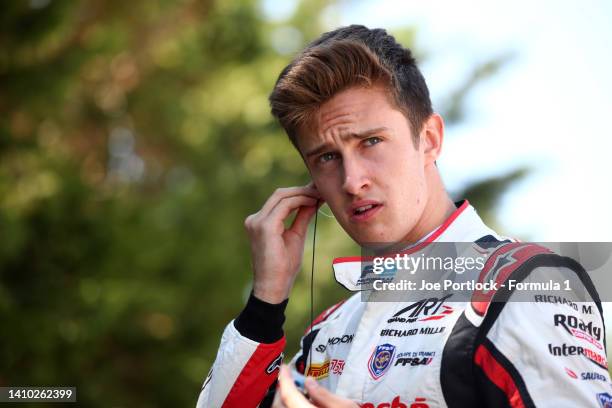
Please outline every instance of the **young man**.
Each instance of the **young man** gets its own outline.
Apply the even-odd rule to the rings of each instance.
[[[432,111],[427,86],[410,53],[383,30],[351,25],[325,34],[307,47],[281,74],[270,97],[272,111],[300,153],[313,179],[310,185],[276,190],[259,211],[246,219],[245,226],[250,238],[254,278],[253,291],[243,312],[225,329],[218,354],[201,392],[197,407],[311,406],[400,408],[453,407],[607,406],[611,402],[601,307],[591,281],[579,264],[539,247],[512,242],[487,228],[467,201],[454,204],[445,190],[436,165],[442,146],[444,127],[442,118]],[[301,341],[302,350],[291,361],[292,371],[315,378],[306,380],[307,399],[293,384],[288,369],[281,364],[285,342],[282,327],[288,297],[301,263],[308,223],[321,203],[326,201],[343,229],[359,244],[466,242],[489,256],[488,273],[500,282],[512,278],[524,280],[543,272],[557,279],[572,275],[578,287],[564,296],[535,296],[531,302],[490,302],[491,294],[482,301],[452,301],[451,296],[426,298],[415,302],[366,302],[360,292],[318,316]],[[360,260],[340,259],[333,263],[338,282],[357,290],[363,271]],[[293,213],[297,213],[292,225],[287,230],[282,222]],[[512,291],[501,291],[494,295],[507,300],[515,295]],[[279,388],[275,384],[280,371]]]

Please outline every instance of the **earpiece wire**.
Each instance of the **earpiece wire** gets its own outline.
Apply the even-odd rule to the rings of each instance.
[[[313,329],[314,315],[314,278],[315,260],[316,238],[318,215],[319,209],[315,212],[314,225],[313,235],[312,252],[311,269],[310,290],[310,328],[311,326],[310,333]],[[312,365],[312,347],[314,342],[313,338],[310,344],[309,357],[309,365],[308,363],[309,370]],[[318,207],[318,200],[317,205]]]

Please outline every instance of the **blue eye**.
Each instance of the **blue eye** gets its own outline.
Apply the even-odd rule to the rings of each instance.
[[[382,139],[378,137],[371,137],[367,139],[365,139],[364,144],[368,145],[366,146],[371,146],[379,143],[383,140]]]
[[[330,161],[336,158],[337,156],[337,154],[336,153],[328,152],[329,153],[325,153],[319,156],[318,161],[321,163],[325,163]]]

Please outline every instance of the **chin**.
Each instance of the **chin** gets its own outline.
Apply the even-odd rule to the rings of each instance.
[[[382,231],[360,231],[362,232],[357,232],[352,236],[353,240],[357,242],[361,246],[366,246],[369,244],[375,244],[386,243],[390,242],[389,237]]]

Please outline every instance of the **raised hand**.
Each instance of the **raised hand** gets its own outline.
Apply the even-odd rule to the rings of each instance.
[[[269,303],[279,303],[287,298],[300,267],[302,260],[306,235],[308,224],[318,207],[322,202],[320,195],[312,182],[305,186],[299,187],[279,188],[272,194],[263,206],[260,211],[247,217],[244,224],[250,239],[252,267],[254,274],[253,292],[256,297]],[[297,210],[296,217],[289,228],[285,228],[284,221]]]

